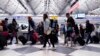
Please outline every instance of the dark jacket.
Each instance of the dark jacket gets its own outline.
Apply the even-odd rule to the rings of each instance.
[[[92,32],[94,29],[94,28],[93,24],[88,23],[87,25],[86,23],[86,33]]]
[[[28,30],[30,31],[31,26],[33,30],[34,28],[35,30],[35,25],[34,21],[30,20],[28,20],[29,25]]]
[[[44,33],[44,29],[42,24],[40,27],[40,24],[37,28],[37,33],[38,31],[39,35],[43,35]]]
[[[74,27],[75,26],[75,22],[73,18],[71,17],[69,17],[67,21],[67,22],[69,25],[70,26]]]
[[[9,31],[10,33],[14,32],[18,32],[18,30],[17,25],[10,23],[8,26]]]

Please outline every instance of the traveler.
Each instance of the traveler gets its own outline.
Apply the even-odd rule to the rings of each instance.
[[[83,25],[80,24],[80,31],[79,29],[81,37],[84,39],[84,32],[85,34],[84,30]]]
[[[70,15],[69,13],[66,13],[66,17],[67,17],[67,34],[65,39],[67,40],[65,42],[64,44],[66,44],[67,41],[67,46],[68,46],[68,40],[71,40],[71,47],[72,47],[73,41],[72,41],[72,33],[74,32],[74,26],[75,26],[75,22],[74,19]],[[67,39],[66,39],[67,38]]]
[[[28,31],[28,40],[30,40],[32,42],[31,45],[36,43],[35,39],[33,39],[33,34],[35,31],[35,22],[31,19],[33,18],[29,16],[28,19],[28,26],[29,24]]]
[[[51,45],[52,43],[53,48],[55,48],[54,42],[52,41],[54,41],[51,34],[51,29],[50,24],[50,20],[47,14],[43,14],[43,19],[44,31],[44,41],[43,50],[45,48],[48,41],[50,38]]]
[[[5,18],[5,20],[3,20],[3,31],[8,31],[8,18]]]
[[[16,38],[16,43],[14,44],[18,44],[18,39],[17,34],[18,30],[19,26],[18,28],[18,24],[16,20],[16,19],[13,18],[12,22],[9,26],[9,31],[11,34],[11,39],[10,43],[11,45],[14,37]]]
[[[94,43],[93,42],[91,35],[92,31],[94,31],[93,23],[92,25],[88,19],[86,22],[86,30],[87,38],[86,43],[87,45],[90,39],[90,43]]]

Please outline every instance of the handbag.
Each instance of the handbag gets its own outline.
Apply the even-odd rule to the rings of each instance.
[[[67,30],[68,31],[73,31],[72,27],[68,27]]]
[[[51,34],[52,29],[50,28],[52,27],[49,27],[46,33],[47,35]]]

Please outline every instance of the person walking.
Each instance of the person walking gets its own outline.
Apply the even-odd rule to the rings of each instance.
[[[47,14],[43,14],[43,19],[44,31],[44,40],[43,49],[46,48],[46,45],[49,39],[50,39],[51,45],[52,43],[53,48],[55,48],[55,47],[51,33],[50,20]]]

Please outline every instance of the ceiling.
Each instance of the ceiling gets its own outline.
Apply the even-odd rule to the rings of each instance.
[[[0,0],[0,13],[2,14],[6,13],[11,15],[16,14],[29,14],[36,15],[40,15],[47,12],[50,14],[59,15],[63,15],[71,10],[72,13],[75,14],[79,13],[92,14],[98,14],[99,16],[100,12],[100,0],[91,0],[93,1],[89,0]],[[79,6],[74,4],[78,3],[79,5]]]

